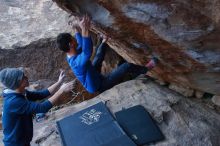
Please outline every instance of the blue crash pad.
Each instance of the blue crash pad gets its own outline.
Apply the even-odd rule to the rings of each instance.
[[[114,119],[111,114],[106,107],[103,102],[100,102],[96,104],[78,112],[57,122],[58,129],[64,146],[136,146],[132,140],[127,136],[118,124]]]
[[[164,139],[164,136],[157,125],[156,125],[155,121],[151,118],[150,114],[146,111],[144,107],[140,105],[138,105],[115,113],[116,119],[119,124],[124,130],[131,139],[138,145],[142,145],[147,144],[153,142],[159,141]]]

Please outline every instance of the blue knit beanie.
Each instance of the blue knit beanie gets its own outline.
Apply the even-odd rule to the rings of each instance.
[[[24,73],[23,71],[17,68],[6,68],[0,71],[0,82],[6,87],[10,89],[14,90],[18,88],[23,77]]]

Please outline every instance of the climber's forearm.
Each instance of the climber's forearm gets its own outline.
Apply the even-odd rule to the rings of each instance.
[[[59,99],[61,96],[63,92],[62,90],[58,90],[53,96],[48,99],[51,103],[53,106],[58,104]]]

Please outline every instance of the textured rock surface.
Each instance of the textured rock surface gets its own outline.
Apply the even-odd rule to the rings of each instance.
[[[204,92],[199,91],[195,91],[195,97],[198,98],[202,98],[204,96]]]
[[[95,98],[81,103],[73,106],[66,107],[54,112],[48,113],[49,116],[47,120],[34,124],[34,131],[33,146],[37,145],[44,146],[61,146],[61,141],[59,136],[57,130],[55,122],[60,119],[64,117],[72,114],[87,106],[92,105],[90,104],[96,102],[99,100],[107,101],[107,105],[111,112],[115,112],[125,108],[140,104],[144,106],[150,113],[156,121],[166,138],[166,140],[151,145],[159,146],[163,145],[168,146],[177,146],[175,145],[184,146],[192,145],[205,146],[209,145],[212,146],[220,146],[220,122],[219,124],[220,117],[220,113],[208,107],[206,103],[199,99],[189,99],[184,97],[165,87],[163,87],[155,83],[150,80],[144,79],[140,79],[138,80],[134,80],[120,84],[109,90],[101,94]]]
[[[55,37],[59,32],[67,30],[67,23],[68,14],[59,8],[55,3],[50,0],[41,0],[37,1],[23,0],[0,0],[0,14],[1,12],[0,19],[0,48],[4,48],[8,49],[26,45],[33,41],[35,41],[42,38],[46,38]]]
[[[207,0],[168,0],[164,1],[158,0],[154,1],[134,0],[105,0],[83,0],[79,1],[75,0],[71,1],[65,0],[52,0],[57,2],[60,7],[68,12],[78,16],[84,13],[88,13],[93,19],[93,31],[107,34],[112,37],[110,44],[114,49],[118,53],[127,60],[139,64],[145,64],[151,54],[158,56],[161,62],[157,69],[153,70],[153,75],[158,78],[167,82],[179,84],[183,86],[215,94],[220,94],[220,48],[219,50],[220,40],[219,34],[220,30],[220,1],[218,0],[211,1]]]
[[[220,96],[216,96],[216,95],[212,98],[212,102],[216,105],[220,106]]]
[[[42,79],[57,80],[59,73],[59,69],[64,68],[68,73],[68,69],[70,71],[65,59],[65,55],[61,53],[57,48],[56,50],[55,40],[53,39],[42,39],[40,40],[32,43],[26,46],[17,48],[18,49],[0,49],[0,69],[7,67],[24,67],[26,71],[30,81],[36,81],[40,79]]]
[[[171,89],[187,97],[192,97],[194,95],[194,91],[192,89],[188,88],[185,87],[185,88],[181,86],[174,84],[170,84],[169,87]]]

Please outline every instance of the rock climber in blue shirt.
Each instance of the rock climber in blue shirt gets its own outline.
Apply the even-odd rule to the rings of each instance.
[[[81,83],[87,91],[91,93],[97,92],[102,92],[108,89],[121,82],[121,80],[126,73],[131,73],[133,78],[134,78],[141,74],[146,74],[147,71],[151,69],[155,66],[157,62],[157,58],[152,58],[145,66],[141,66],[126,62],[122,64],[111,72],[110,74],[106,75],[101,75],[101,69],[102,63],[104,59],[105,53],[106,48],[108,48],[106,42],[108,37],[104,37],[100,45],[96,50],[96,54],[92,63],[90,60],[92,53],[93,47],[91,39],[89,35],[90,23],[90,18],[86,15],[81,20],[77,21],[77,25],[81,30],[81,34],[79,30],[80,29],[76,29],[75,38],[70,35],[72,34],[66,33],[62,33],[57,36],[57,45],[60,50],[64,51],[67,55],[67,61],[72,70],[76,77]]]
[[[5,146],[29,146],[33,136],[33,128],[32,115],[36,113],[46,113],[54,105],[58,104],[58,101],[61,97],[62,93],[70,91],[73,87],[73,82],[71,82],[64,84],[58,89],[58,88],[62,83],[65,75],[61,71],[58,81],[52,85],[47,89],[36,91],[29,91],[24,88],[29,87],[29,82],[23,71],[17,68],[6,68],[0,71],[0,82],[7,88],[3,92],[3,113],[2,117],[3,127],[3,132],[4,136],[3,141]],[[52,97],[40,103],[35,101],[44,99],[50,96]]]

